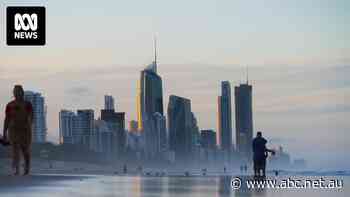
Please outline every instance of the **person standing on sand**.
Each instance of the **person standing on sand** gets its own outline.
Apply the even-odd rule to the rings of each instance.
[[[262,177],[265,177],[266,175],[266,159],[268,156],[268,152],[272,153],[274,156],[275,152],[276,151],[267,148],[266,145],[267,141],[266,139],[262,137],[262,132],[259,131],[254,139],[252,144],[253,152],[254,171],[254,175],[255,177],[259,177],[260,175],[260,171],[262,171]]]
[[[31,155],[32,131],[33,113],[33,109],[31,103],[24,100],[24,91],[21,85],[15,85],[13,90],[13,94],[15,99],[7,104],[6,108],[3,133],[3,140],[5,141],[9,140],[12,148],[12,166],[14,171],[14,175],[19,175],[20,171],[19,167],[20,165],[20,151],[22,154],[25,162],[24,169],[24,175],[28,175],[30,173]]]

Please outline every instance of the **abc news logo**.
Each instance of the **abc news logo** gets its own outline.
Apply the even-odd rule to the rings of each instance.
[[[19,7],[7,7],[7,45],[45,45],[45,7],[26,7],[23,6]]]

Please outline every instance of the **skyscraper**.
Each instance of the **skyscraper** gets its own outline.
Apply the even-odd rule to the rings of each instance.
[[[244,155],[250,158],[252,151],[253,126],[253,122],[252,101],[252,86],[247,83],[245,84],[240,84],[240,86],[235,87],[235,107],[236,129],[236,147],[239,152]]]
[[[157,140],[158,138],[154,136],[155,129],[160,127],[160,125],[156,125],[158,121],[156,120],[159,115],[163,116],[163,96],[162,81],[161,77],[157,73],[157,60],[156,45],[155,48],[155,57],[153,63],[149,65],[143,70],[141,72],[138,90],[137,100],[138,118],[138,130],[143,133],[144,139],[146,157],[154,154],[154,150],[153,144],[158,144]]]
[[[163,115],[163,101],[162,80],[160,76],[156,72],[156,66],[158,65],[154,62],[147,67],[141,72],[139,90],[139,96],[138,107],[139,105],[138,118],[139,130],[143,130],[144,124],[153,114],[157,112]]]
[[[62,144],[71,144],[82,145],[86,148],[94,148],[92,142],[91,136],[94,136],[95,132],[94,127],[94,111],[91,109],[84,109],[80,110],[77,110],[77,113],[67,110],[61,110],[59,113],[59,120],[60,142]]]
[[[110,160],[114,159],[114,155],[113,144],[114,140],[113,139],[113,132],[108,125],[107,121],[101,120],[95,120],[94,123],[94,129],[95,131],[93,136],[94,140],[94,147],[91,149],[95,151],[95,152],[102,153],[104,159],[109,160]]]
[[[105,95],[104,98],[104,109],[109,110],[115,110],[115,103],[114,98],[110,95]]]
[[[94,134],[94,111],[91,109],[80,109],[82,110],[77,110],[77,115],[73,117],[73,138],[74,144],[77,144],[85,146],[87,148],[91,148],[90,145],[90,136]]]
[[[109,110],[103,109],[105,110],[101,110],[101,119],[109,123],[116,124],[117,129],[121,130],[125,130],[125,112],[116,112],[113,110]]]
[[[221,84],[221,96],[218,97],[218,125],[217,140],[217,144],[218,146],[221,150],[230,151],[232,150],[232,118],[231,97],[231,87],[229,82],[227,81],[222,81]]]
[[[204,162],[209,162],[214,161],[216,157],[215,158],[216,153],[215,155],[217,145],[216,142],[216,133],[212,130],[201,130],[201,138],[200,142],[201,142],[200,160]]]
[[[75,115],[74,112],[67,110],[61,110],[59,113],[59,143],[62,144],[72,144],[74,143],[73,138],[73,119]]]
[[[215,149],[216,145],[216,133],[212,130],[201,130],[200,137],[201,146],[204,148],[209,149]]]
[[[24,94],[24,99],[32,104],[33,110],[33,115],[32,136],[32,141],[35,143],[45,143],[46,141],[47,130],[46,119],[46,111],[45,100],[43,96],[39,93],[30,91],[25,91]]]
[[[192,112],[191,111],[192,117],[191,129],[192,131],[192,146],[200,145],[200,130],[199,130],[197,118],[196,118],[194,113]]]
[[[188,161],[190,158],[192,150],[192,141],[193,143],[192,134],[192,127],[193,119],[191,109],[191,102],[189,99],[173,95],[169,96],[168,112],[167,110],[168,116],[169,144],[169,149],[175,153],[175,160],[179,161]]]
[[[126,145],[126,141],[125,120],[125,112],[116,112],[113,110],[101,110],[101,119],[105,121],[110,129],[113,133],[113,150],[117,155],[115,156],[119,157],[123,157],[123,156],[125,152]]]
[[[157,112],[153,115],[154,123],[154,128],[152,133],[153,138],[152,140],[154,143],[154,147],[152,151],[151,152],[156,155],[151,156],[154,158],[161,153],[165,153],[167,149],[167,141],[166,124],[166,120],[165,116],[161,115],[161,114]]]

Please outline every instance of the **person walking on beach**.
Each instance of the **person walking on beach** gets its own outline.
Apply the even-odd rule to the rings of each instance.
[[[259,131],[254,139],[252,144],[253,146],[253,152],[254,172],[254,176],[257,177],[261,176],[260,173],[261,170],[262,172],[262,176],[265,177],[266,173],[266,159],[268,155],[268,152],[272,152],[270,153],[274,154],[276,153],[272,150],[267,148],[266,145],[267,141],[266,139],[262,137],[262,132]]]
[[[19,165],[20,167],[20,153],[22,153],[25,162],[24,169],[24,175],[28,175],[30,173],[31,155],[32,131],[33,113],[33,109],[31,103],[24,100],[24,91],[21,85],[15,85],[13,90],[14,100],[8,103],[6,107],[4,126],[3,133],[3,140],[6,141],[8,140],[11,145],[12,149],[12,167],[14,171],[13,174],[18,176],[20,172]]]

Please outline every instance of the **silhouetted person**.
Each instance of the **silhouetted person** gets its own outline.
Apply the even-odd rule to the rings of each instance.
[[[22,153],[25,162],[24,169],[24,175],[28,175],[30,171],[31,155],[32,129],[33,111],[31,103],[24,100],[24,91],[21,85],[15,85],[13,90],[14,100],[7,104],[6,109],[6,115],[4,123],[3,137],[6,142],[8,138],[12,148],[12,166],[14,171],[14,175],[19,175],[20,171],[19,167],[20,163],[20,153]]]
[[[260,171],[262,171],[262,176],[265,177],[266,173],[266,159],[268,155],[268,152],[270,152],[274,155],[274,151],[267,148],[266,145],[267,141],[266,139],[262,137],[262,132],[257,132],[257,136],[254,138],[253,143],[253,153],[254,171],[254,176],[260,176]]]
[[[127,165],[125,163],[123,166],[123,173],[126,174],[127,172]]]

